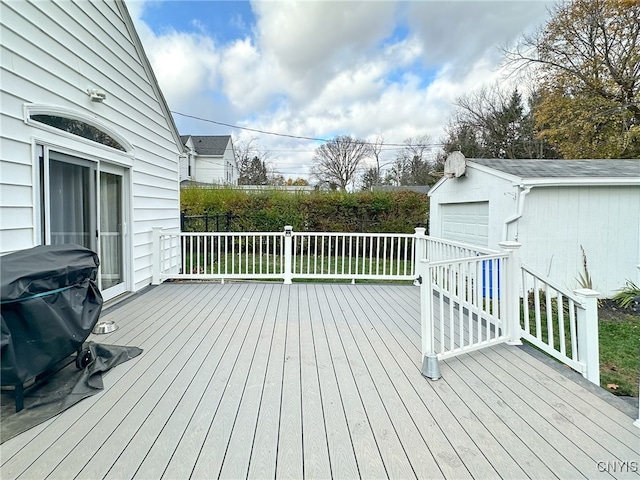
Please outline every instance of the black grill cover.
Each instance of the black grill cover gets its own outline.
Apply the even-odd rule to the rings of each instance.
[[[95,252],[77,245],[37,246],[0,257],[1,381],[1,385],[15,385],[23,383],[42,373],[64,358],[79,350],[99,319],[103,300],[95,281],[100,260]]]

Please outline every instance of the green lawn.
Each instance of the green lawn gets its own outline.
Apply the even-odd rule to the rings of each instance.
[[[615,395],[639,397],[640,368],[640,315],[617,307],[615,303],[609,300],[604,300],[600,302],[599,313],[600,385]],[[544,296],[541,294],[541,334],[543,341],[548,342],[547,322]],[[565,323],[564,332],[567,356],[571,357],[571,345],[569,331],[568,312],[566,303],[563,308]],[[536,335],[534,320],[534,308],[530,303],[529,311],[531,334]],[[555,348],[558,349],[560,338],[556,319],[553,333]],[[551,302],[554,316],[557,315],[557,304],[555,298]]]
[[[601,386],[616,395],[626,395],[638,397],[639,392],[640,358],[640,315],[628,313],[624,311],[601,307],[599,324],[600,368]]]

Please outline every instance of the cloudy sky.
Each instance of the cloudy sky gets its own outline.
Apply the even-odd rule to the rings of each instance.
[[[208,135],[231,134],[236,142],[254,139],[261,152],[268,152],[270,167],[287,178],[306,177],[319,141],[298,138],[328,139],[343,134],[373,140],[381,134],[386,144],[400,144],[408,138],[427,134],[437,150],[456,97],[485,85],[508,80],[501,66],[500,46],[513,44],[521,34],[535,30],[547,19],[550,3],[541,1],[426,0],[414,1],[214,1],[128,0],[128,7],[181,134]],[[391,145],[385,149],[383,161],[391,161],[398,151]],[[220,123],[280,134],[270,135],[225,126]]]

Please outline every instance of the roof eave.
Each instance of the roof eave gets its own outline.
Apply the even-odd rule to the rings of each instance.
[[[521,179],[520,184],[530,187],[550,186],[640,186],[640,177],[632,177],[630,178],[622,177],[542,177],[540,178],[525,178]]]

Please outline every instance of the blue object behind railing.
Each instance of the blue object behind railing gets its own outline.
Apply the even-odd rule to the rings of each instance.
[[[491,260],[484,260],[482,263],[482,293],[483,297],[493,298],[495,289],[496,298],[500,299],[500,259],[493,259]],[[494,261],[497,272],[497,278],[495,288],[494,285],[494,279],[493,275]]]

